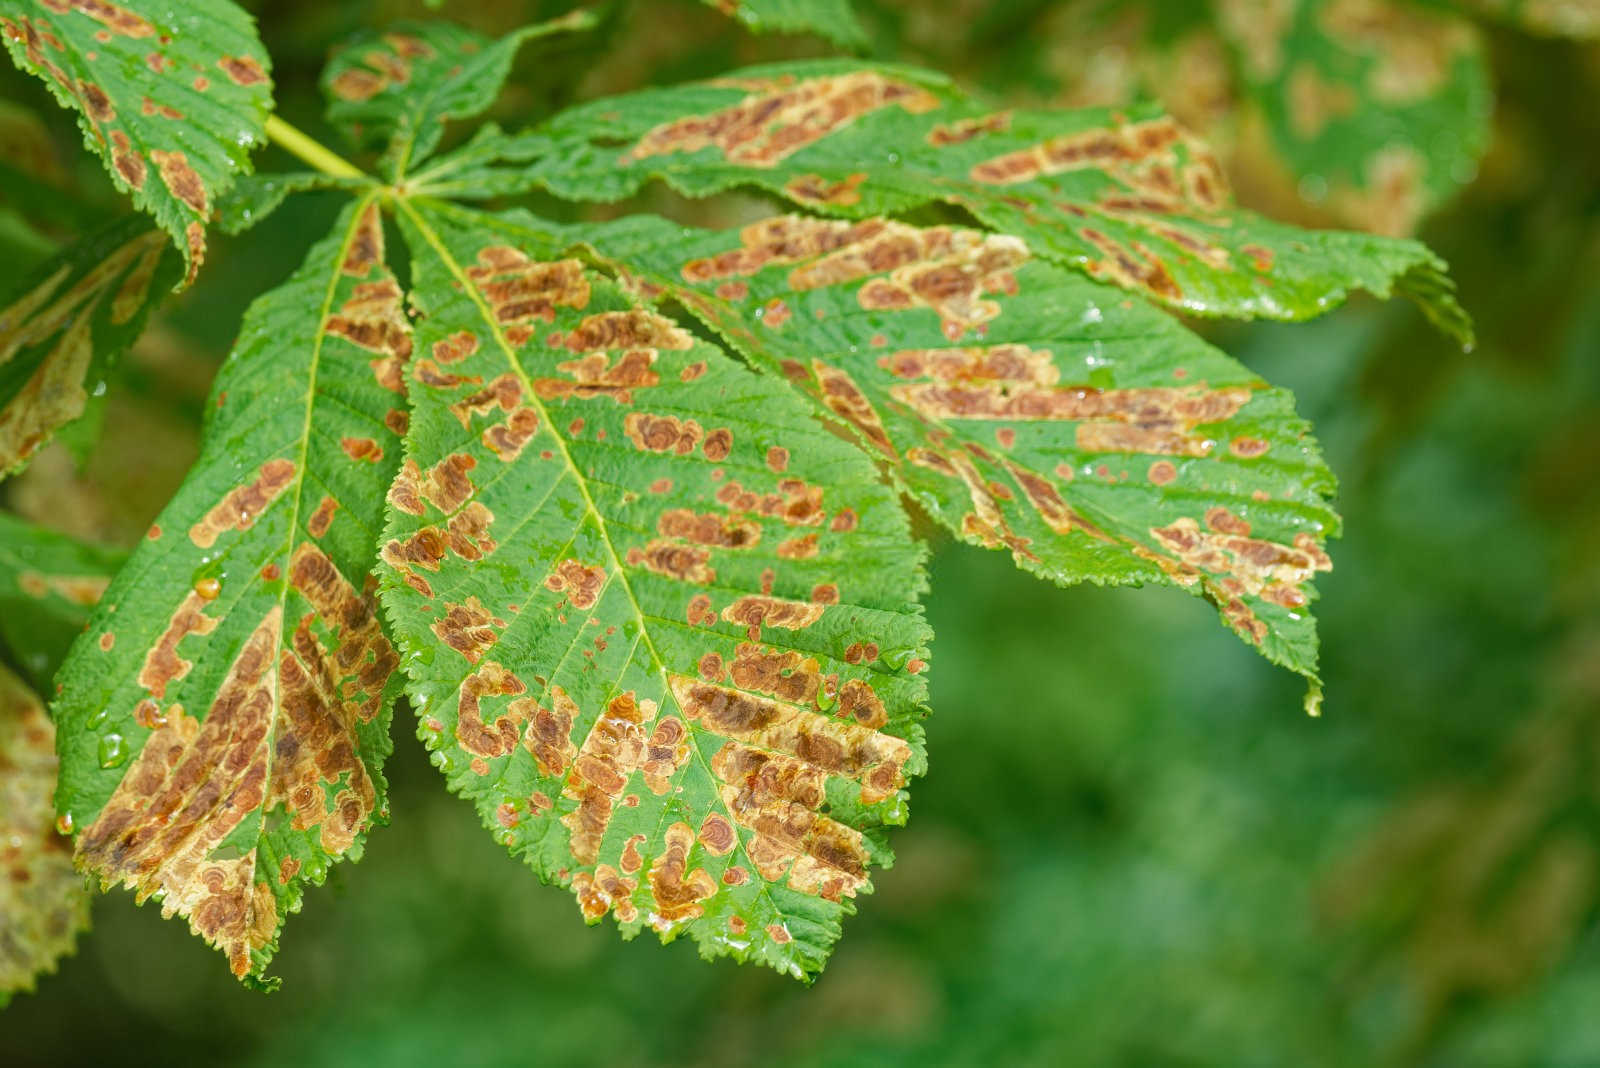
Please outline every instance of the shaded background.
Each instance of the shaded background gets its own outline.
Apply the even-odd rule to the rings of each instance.
[[[78,953],[0,1018],[0,1063],[478,1064],[946,1063],[1189,1065],[1583,1065],[1600,1063],[1600,281],[1600,47],[1493,29],[1485,39],[1495,96],[1491,145],[1475,180],[1423,224],[1420,235],[1450,260],[1481,337],[1475,352],[1458,352],[1408,307],[1361,300],[1313,324],[1200,327],[1268,380],[1293,389],[1339,477],[1347,532],[1319,589],[1328,703],[1320,721],[1300,715],[1300,686],[1217,626],[1212,608],[1175,590],[1053,589],[1017,572],[1003,555],[955,545],[937,533],[929,614],[937,633],[928,774],[912,791],[913,818],[822,978],[810,990],[765,970],[699,962],[690,944],[620,943],[611,927],[585,928],[568,894],[541,885],[487,836],[467,804],[444,793],[401,709],[389,774],[393,825],[372,833],[362,862],[338,866],[288,926],[270,997],[239,988],[211,949],[123,892],[100,898]],[[78,535],[131,545],[192,460],[204,393],[250,298],[288,275],[340,205],[322,194],[293,201],[257,232],[217,241],[198,289],[167,306],[80,428],[1,489],[8,507]],[[691,0],[621,3],[595,38],[529,46],[496,117],[519,126],[577,98],[830,49],[814,37],[756,37]],[[943,65],[1006,99],[1081,99],[1080,74],[1120,56],[1048,36],[1061,4],[861,3],[876,55]],[[413,10],[397,3],[315,4],[257,4],[285,116],[320,137],[315,77],[329,46],[351,31]],[[29,261],[119,204],[39,86],[7,71],[0,96],[50,118],[49,180],[80,189],[81,215],[0,237],[8,264]],[[655,190],[626,205],[727,226],[753,211],[745,197],[688,205]],[[449,2],[447,15],[492,32],[570,5]],[[1282,214],[1318,216],[1279,193],[1260,195]],[[981,17],[999,8],[1015,16],[997,34]],[[0,111],[0,150],[22,120]],[[292,165],[269,149],[260,167]]]

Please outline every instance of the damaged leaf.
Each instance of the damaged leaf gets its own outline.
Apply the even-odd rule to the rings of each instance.
[[[950,202],[1001,233],[1027,234],[1036,253],[1175,308],[1198,314],[1297,320],[1323,313],[1356,289],[1412,295],[1436,322],[1464,341],[1471,327],[1454,299],[1442,262],[1420,243],[1359,233],[1300,230],[1237,209],[1210,150],[1168,116],[1151,107],[1065,111],[993,110],[967,97],[940,76],[907,68],[831,60],[748,68],[708,82],[639,92],[574,107],[528,134],[504,139],[505,159],[531,161],[514,172],[523,184],[576,200],[614,200],[633,193],[652,177],[689,196],[704,196],[739,185],[757,185],[820,213],[856,218],[898,213],[932,202]]]
[[[37,975],[53,972],[59,959],[72,951],[77,934],[89,926],[89,895],[73,866],[69,840],[58,833],[51,798],[56,782],[55,731],[39,699],[22,680],[0,662],[0,1009],[18,992],[32,992]]]
[[[0,642],[40,692],[47,692],[70,644],[84,628],[93,607],[127,557],[125,552],[85,543],[0,511]]]
[[[863,49],[869,42],[867,33],[860,23],[849,0],[701,0],[738,21],[755,33],[813,33],[825,38],[844,48]]]
[[[369,196],[350,206],[290,280],[257,300],[245,315],[238,344],[216,379],[200,459],[110,587],[64,667],[54,712],[61,734],[60,819],[74,829],[76,861],[105,885],[119,883],[188,920],[191,929],[224,953],[235,975],[260,981],[286,915],[299,907],[305,884],[321,884],[333,862],[360,855],[365,831],[386,816],[382,764],[391,747],[387,729],[398,682],[396,654],[378,619],[370,570],[384,493],[397,468],[405,419],[401,375],[411,347],[398,287],[384,263],[383,233],[376,205]]]
[[[1010,551],[1021,567],[1060,583],[1173,583],[1215,603],[1224,623],[1271,660],[1307,677],[1313,710],[1319,697],[1311,581],[1331,566],[1324,542],[1339,526],[1329,501],[1335,482],[1290,398],[1162,313],[1040,258],[1019,238],[954,227],[918,227],[880,218],[847,222],[788,215],[759,220],[736,232],[698,231],[644,216],[586,229],[583,238],[627,275],[635,289],[679,302],[759,366],[785,379],[825,416],[850,428],[859,444],[942,524],[967,542]]]
[[[337,51],[324,71],[321,84],[328,101],[328,118],[360,146],[387,145],[383,167],[386,176],[398,181],[412,164],[427,157],[437,145],[447,119],[471,118],[489,108],[498,96],[519,48],[528,40],[552,34],[589,28],[596,20],[590,12],[579,10],[557,19],[524,27],[496,40],[446,22],[398,23],[389,31],[359,35]]]
[[[249,15],[228,0],[211,0],[175,6],[134,0],[119,5],[105,0],[20,0],[0,14],[0,30],[16,65],[40,77],[63,106],[77,110],[86,145],[101,157],[116,186],[132,195],[135,205],[152,215],[186,257],[187,281],[192,281],[205,254],[205,230],[215,198],[231,186],[236,175],[251,170],[249,150],[266,141],[264,130],[271,103],[270,62]]]
[[[129,215],[73,246],[35,270],[0,307],[0,477],[19,469],[62,425],[82,416],[91,391],[101,388],[108,363],[136,340],[152,307],[168,292],[181,273],[181,263],[162,235],[143,216]]]
[[[390,492],[381,592],[403,649],[421,735],[453,789],[472,799],[489,829],[545,879],[570,887],[591,923],[611,912],[626,937],[650,926],[666,940],[687,932],[706,957],[730,955],[803,977],[819,971],[873,865],[889,861],[883,828],[906,820],[905,783],[921,771],[928,632],[915,599],[925,587],[921,556],[896,498],[857,451],[819,426],[801,402],[558,252],[545,234],[443,204],[401,204],[420,312],[405,463]]]
[[[1236,69],[1285,167],[1296,177],[1301,194],[1362,229],[1395,236],[1409,234],[1423,215],[1471,178],[1486,147],[1492,95],[1480,33],[1469,21],[1383,0],[1300,0],[1285,5],[1218,0],[1217,25],[1234,53]]]

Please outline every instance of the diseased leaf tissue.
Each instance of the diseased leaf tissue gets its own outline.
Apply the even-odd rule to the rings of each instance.
[[[1160,113],[991,111],[926,72],[843,60],[795,64],[583,105],[518,135],[492,129],[438,157],[444,118],[474,117],[493,103],[521,41],[587,24],[577,16],[493,40],[451,25],[409,25],[350,41],[324,77],[331,121],[383,152],[380,182],[291,131],[274,134],[325,172],[251,184],[224,214],[232,226],[261,220],[287,193],[328,183],[356,198],[292,276],[252,304],[213,390],[200,460],[127,560],[16,525],[0,574],[6,605],[97,604],[56,677],[57,815],[79,869],[181,916],[249,982],[263,982],[286,915],[387,816],[383,773],[394,703],[403,692],[448,787],[473,801],[491,832],[546,880],[569,888],[582,915],[807,977],[818,972],[907,813],[907,784],[923,770],[930,632],[922,617],[924,547],[911,536],[906,499],[963,540],[1009,552],[1022,567],[1058,582],[1171,583],[1208,598],[1242,639],[1305,677],[1318,702],[1312,581],[1330,566],[1332,477],[1290,400],[1158,309],[1304,319],[1355,289],[1409,293],[1450,330],[1467,331],[1436,257],[1412,241],[1296,230],[1237,210],[1207,149]],[[268,60],[246,16],[219,0],[177,17],[149,5],[41,1],[2,9],[12,55],[81,113],[89,144],[199,270],[205,221],[268,124]],[[183,273],[176,254],[138,217],[47,263],[0,312],[0,460],[19,467],[50,430],[81,412],[85,378],[134,338],[152,301]],[[730,231],[692,230],[652,216],[578,227],[448,202],[541,189],[572,199],[616,199],[657,176],[692,196],[757,184],[803,208]],[[7,626],[0,635],[45,680],[56,670],[50,653]],[[5,958],[9,986],[57,951],[46,944]],[[384,214],[406,246],[409,293],[388,265]],[[967,221],[933,222],[936,205],[965,208]],[[777,5],[761,17],[792,22],[806,12]]]

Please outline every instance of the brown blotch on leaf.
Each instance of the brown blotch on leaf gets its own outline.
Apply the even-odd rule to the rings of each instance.
[[[492,245],[479,250],[476,265],[466,268],[466,274],[490,305],[495,321],[503,325],[527,323],[532,320],[554,321],[555,307],[562,306],[582,309],[589,302],[590,290],[580,261],[570,259],[546,263],[536,262],[512,246]]]
[[[697,836],[702,845],[713,855],[722,856],[730,853],[738,841],[737,836],[732,825],[722,816],[712,813],[705,817]]]
[[[814,603],[787,600],[765,596],[746,595],[737,599],[722,610],[721,618],[728,622],[745,626],[757,634],[763,625],[793,630],[803,629],[815,623],[823,614],[824,606]]]
[[[258,61],[252,57],[224,56],[219,59],[217,64],[236,85],[247,86],[263,83],[267,80],[266,74]]]
[[[185,204],[198,215],[205,217],[209,211],[207,191],[199,176],[189,164],[184,153],[180,151],[154,150],[150,152],[150,159],[156,164],[161,177],[171,194]]]
[[[474,594],[461,604],[446,603],[445,615],[432,623],[430,628],[445,645],[461,653],[469,663],[476,664],[486,650],[491,648],[497,640],[497,629],[506,626],[505,620],[494,616],[482,604]]]
[[[651,923],[662,931],[677,923],[702,916],[705,909],[698,903],[716,894],[716,881],[702,868],[690,869],[688,857],[695,841],[695,832],[686,824],[678,822],[670,825],[665,833],[665,848],[651,865],[649,877],[654,903]]]
[[[790,526],[815,526],[820,524],[825,516],[822,507],[823,489],[795,478],[779,480],[777,494],[761,494],[745,489],[738,481],[730,481],[718,490],[715,499],[731,511],[760,515],[779,519]]]
[[[771,167],[801,149],[853,123],[858,117],[895,104],[914,115],[938,107],[938,98],[921,89],[870,71],[860,71],[769,87],[745,97],[740,103],[709,115],[692,116],[664,123],[651,130],[621,159],[625,165],[656,155],[697,152],[709,147],[718,148],[730,162],[756,167]]]
[[[701,438],[702,429],[694,419],[680,420],[676,416],[631,412],[624,418],[624,433],[635,446],[643,450],[655,452],[670,452],[680,456],[689,454]]]
[[[705,456],[713,462],[719,462],[726,459],[731,451],[733,439],[732,431],[727,428],[723,427],[713,429],[707,433],[701,448]]]
[[[513,753],[518,743],[522,725],[526,720],[526,707],[517,701],[508,704],[503,714],[495,718],[492,723],[486,721],[482,707],[485,698],[520,695],[526,691],[526,687],[519,678],[498,662],[485,660],[462,681],[458,701],[458,717],[456,736],[463,749],[481,759],[492,759]]]
[[[340,442],[341,448],[352,461],[362,461],[374,463],[381,461],[383,454],[383,450],[376,440],[369,438],[342,437]]]
[[[589,609],[596,603],[605,584],[606,572],[602,566],[587,567],[575,559],[569,558],[561,561],[545,580],[545,586],[552,591],[565,593],[570,603],[577,609]]]
[[[135,190],[142,189],[147,171],[143,157],[132,151],[130,140],[122,130],[113,130],[111,134],[113,165],[125,182]]]
[[[746,549],[754,547],[760,542],[760,524],[726,515],[696,513],[683,509],[672,509],[661,514],[657,526],[658,532],[666,537],[680,539],[702,545],[734,549]]]
[[[292,461],[280,458],[267,461],[260,467],[257,478],[250,484],[233,489],[198,522],[190,528],[189,537],[198,548],[210,548],[224,530],[248,530],[260,515],[292,482],[296,468]]]
[[[790,198],[805,204],[817,205],[848,206],[860,203],[859,187],[868,179],[867,172],[857,172],[837,181],[831,182],[818,174],[809,174],[796,177],[785,184],[784,191]]]
[[[658,385],[660,378],[652,366],[657,356],[655,349],[632,349],[622,354],[614,364],[605,352],[592,352],[578,359],[564,362],[556,368],[569,378],[542,377],[532,382],[536,395],[544,399],[572,396],[584,399],[606,395],[622,406],[632,404],[634,390]]]

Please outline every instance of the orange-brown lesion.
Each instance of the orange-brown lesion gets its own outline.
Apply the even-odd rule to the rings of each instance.
[[[927,91],[868,70],[759,88],[735,105],[707,115],[691,116],[663,123],[645,134],[621,159],[624,164],[660,155],[697,152],[709,147],[718,148],[729,162],[766,169],[875,111],[895,105],[915,115],[939,107],[939,100]]]
[[[273,607],[242,646],[202,724],[173,705],[163,724],[155,729],[96,819],[77,840],[76,862],[108,883],[118,882],[136,890],[141,899],[161,893],[164,914],[187,916],[194,931],[225,952],[236,975],[250,971],[250,953],[267,945],[277,925],[276,905],[269,886],[264,895],[255,877],[256,851],[235,859],[211,859],[212,852],[251,814],[261,809],[268,799],[273,726],[280,678],[273,656],[281,638],[282,612]]]
[[[246,530],[252,527],[263,511],[292,484],[297,468],[289,459],[277,458],[262,463],[255,480],[230,490],[218,503],[190,528],[189,537],[197,547],[208,548],[214,545],[219,535],[228,530]]]

